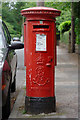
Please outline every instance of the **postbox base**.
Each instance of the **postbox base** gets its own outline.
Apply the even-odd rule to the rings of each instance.
[[[55,97],[27,97],[26,95],[25,100],[25,111],[29,114],[34,114],[47,113],[56,112],[56,104],[55,100],[56,102]]]

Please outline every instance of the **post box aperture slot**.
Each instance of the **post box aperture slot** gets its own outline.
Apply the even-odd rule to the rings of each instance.
[[[49,25],[33,25],[33,29],[49,29]]]
[[[44,34],[36,34],[36,51],[46,51],[46,35]]]

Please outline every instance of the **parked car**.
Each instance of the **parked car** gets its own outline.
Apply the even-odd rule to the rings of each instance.
[[[13,37],[12,41],[11,39],[11,44],[14,42],[21,42],[19,38],[20,37]]]
[[[14,36],[13,41],[20,41],[19,37],[15,37]]]
[[[20,41],[19,37],[13,37],[12,41],[11,42],[11,43],[16,42],[20,42]]]
[[[9,115],[11,110],[10,109],[10,92],[15,92],[16,88],[16,76],[17,60],[17,56],[15,52],[15,49],[20,49],[24,47],[24,44],[20,42],[14,42],[11,44],[10,45],[11,39],[11,37],[7,27],[5,23],[0,19],[0,73],[1,71],[0,76],[1,74],[0,79],[2,75],[2,118],[4,119],[8,118]]]

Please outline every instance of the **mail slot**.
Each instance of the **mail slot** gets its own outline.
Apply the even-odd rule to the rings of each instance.
[[[55,88],[55,74],[56,56],[56,28],[55,21],[56,21],[55,17],[60,15],[61,12],[57,10],[52,8],[40,7],[35,7],[33,8],[29,8],[21,11],[21,14],[26,17],[26,20],[24,24],[24,55],[26,70],[26,90],[25,105],[25,109],[27,113],[35,114],[42,113],[42,112],[47,113],[51,112],[56,111]]]
[[[33,25],[33,29],[48,29],[49,27],[49,25]]]

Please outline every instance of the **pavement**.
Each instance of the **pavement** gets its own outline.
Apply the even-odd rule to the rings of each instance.
[[[55,113],[44,114],[44,113],[38,115],[34,115],[26,114],[24,109],[25,105],[26,86],[26,73],[24,65],[24,59],[23,50],[19,51],[16,51],[18,55],[18,66],[16,79],[17,83],[17,88],[15,94],[17,93],[16,98],[16,100],[14,104],[13,108],[9,117],[10,118],[78,118],[78,55],[74,53],[68,53],[67,49],[63,48],[59,46],[57,48],[57,64],[55,74],[55,83],[56,101],[56,108],[57,108]]]

